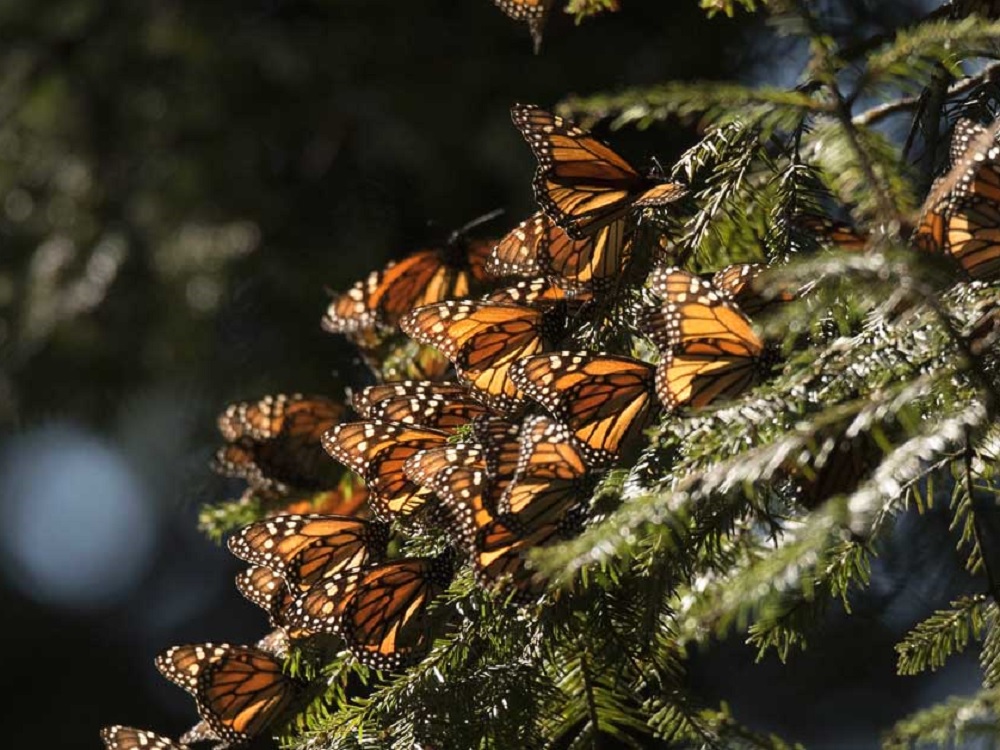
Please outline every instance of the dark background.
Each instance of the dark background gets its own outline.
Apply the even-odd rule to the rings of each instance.
[[[803,50],[748,19],[706,21],[695,1],[624,0],[622,11],[580,25],[558,13],[549,23],[542,56],[533,56],[526,28],[505,18],[488,0],[214,0],[134,0],[130,2],[8,0],[0,5],[0,549],[0,608],[5,636],[0,662],[6,746],[99,747],[98,728],[119,722],[176,734],[194,722],[193,703],[154,671],[152,657],[171,644],[205,640],[251,642],[264,632],[264,619],[231,586],[236,562],[194,530],[199,506],[240,493],[208,471],[216,413],[230,400],[290,390],[339,394],[360,375],[350,347],[318,329],[328,287],[341,290],[367,271],[497,207],[509,213],[492,227],[500,232],[531,212],[532,158],[507,116],[513,101],[554,105],[561,97],[676,79],[730,79],[794,84]],[[693,659],[694,680],[709,701],[728,699],[740,719],[817,747],[874,746],[878,733],[904,714],[953,692],[971,692],[978,680],[973,656],[928,679],[894,678],[893,641],[937,605],[958,575],[943,518],[906,518],[878,566],[872,593],[860,597],[850,620],[836,605],[808,651],[782,669],[772,657],[753,667],[753,652],[735,639]],[[929,4],[859,1],[830,4],[830,17],[845,34],[877,33]],[[654,153],[667,165],[695,137],[690,127],[677,123],[642,133],[615,133],[615,145],[639,163]]]

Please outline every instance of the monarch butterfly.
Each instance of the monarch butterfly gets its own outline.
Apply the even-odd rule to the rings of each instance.
[[[657,407],[654,384],[655,370],[653,366],[627,357],[585,352],[562,352],[538,355],[517,362],[511,367],[510,376],[529,398],[540,404],[559,421],[565,424],[582,444],[582,452],[591,465],[596,466],[614,462],[628,447],[633,447],[652,418]]]
[[[534,417],[526,423],[519,482],[506,491],[516,490],[516,514],[496,507],[498,488],[486,469],[485,453],[480,447],[460,444],[419,454],[407,462],[407,471],[413,479],[433,489],[451,514],[455,536],[472,557],[477,577],[481,584],[491,588],[501,585],[510,588],[516,601],[526,601],[542,592],[544,585],[525,565],[525,557],[531,550],[567,536],[579,523],[579,499],[585,495],[584,477],[586,468],[571,448],[572,439],[567,429],[545,417]]]
[[[751,317],[761,313],[773,305],[793,301],[796,297],[795,293],[787,288],[778,288],[765,295],[760,288],[759,276],[767,270],[767,266],[762,264],[735,264],[723,268],[712,276],[712,284],[719,290],[729,296],[744,313]]]
[[[537,306],[550,305],[557,302],[565,302],[567,311],[572,304],[575,313],[577,309],[593,299],[593,295],[589,290],[569,288],[547,278],[538,278],[529,280],[522,280],[513,286],[499,289],[484,297],[482,301],[490,303],[529,306]]]
[[[672,269],[665,275],[669,277],[662,309],[647,318],[643,326],[663,353],[655,375],[658,398],[669,411],[683,406],[703,407],[720,397],[734,397],[756,380],[770,364],[770,357],[763,342],[752,329],[750,322],[737,306],[708,282],[678,269]]]
[[[282,714],[299,692],[300,684],[283,674],[280,662],[273,656],[255,647],[236,645],[208,643],[174,647],[156,657],[155,665],[164,676],[194,696],[199,715],[219,740],[228,743],[245,743],[257,736]]]
[[[495,4],[506,14],[513,19],[527,22],[536,54],[540,49],[542,41],[542,32],[545,20],[554,1],[555,0],[494,0]]]
[[[329,333],[353,334],[375,328],[394,329],[400,318],[412,308],[448,299],[466,297],[487,279],[484,266],[492,248],[493,240],[466,239],[464,235],[470,228],[495,216],[490,213],[458,230],[440,247],[418,251],[399,261],[390,262],[383,270],[373,272],[345,292],[333,298],[320,324]]]
[[[467,423],[479,415],[485,414],[489,411],[469,395],[467,387],[453,383],[436,383],[428,381],[404,381],[370,386],[354,396],[353,403],[356,411],[364,418],[441,429],[451,429]]]
[[[286,626],[285,613],[294,601],[294,596],[283,578],[269,568],[262,566],[253,566],[237,574],[235,581],[238,592],[246,599],[266,612],[271,625],[281,627]]]
[[[594,233],[581,239],[573,239],[544,213],[540,212],[520,224],[501,239],[494,249],[486,265],[487,272],[497,277],[517,276],[524,277],[551,276],[578,285],[602,288],[612,283],[624,270],[632,255],[632,236],[625,218],[616,220]]]
[[[274,504],[266,495],[261,498],[265,503],[265,517],[271,518],[281,515],[305,515],[312,514],[349,516],[363,519],[368,516],[367,492],[362,480],[354,474],[347,472],[341,478],[336,488],[306,495],[298,495],[292,498],[282,497],[280,503]]]
[[[304,489],[320,489],[335,486],[340,473],[332,467],[319,444],[320,436],[344,416],[345,406],[322,396],[286,395],[267,396],[255,402],[242,402],[230,405],[218,418],[218,428],[228,444],[218,450],[213,467],[223,475],[246,479],[252,486],[269,489],[287,490],[288,486]]]
[[[434,558],[403,558],[335,576],[323,582],[301,596],[291,617],[296,624],[316,632],[329,632],[341,635],[356,658],[362,663],[379,670],[395,670],[419,661],[430,645],[433,635],[433,617],[428,608],[432,601],[448,587],[454,571],[454,559],[450,552]]]
[[[864,477],[872,472],[880,461],[882,451],[869,433],[863,433],[850,437],[842,433],[835,434],[829,429],[820,432],[816,437],[817,443],[806,459],[786,466],[789,474],[796,480],[798,500],[808,509],[814,509],[826,500],[834,496],[851,492],[856,489]]]
[[[466,549],[471,549],[477,530],[492,520],[496,510],[497,494],[487,471],[485,451],[478,444],[460,442],[438,448],[420,452],[408,459],[404,466],[404,471],[413,482],[434,492],[442,501],[446,516],[445,527]]]
[[[233,555],[255,566],[264,566],[283,578],[290,587],[307,588],[317,581],[348,569],[359,567],[384,556],[388,539],[388,530],[384,524],[343,516],[311,515],[280,516],[256,522],[245,527],[229,538],[227,545]]]
[[[809,235],[809,239],[813,239],[827,245],[832,245],[842,250],[855,251],[864,250],[869,240],[868,234],[845,222],[838,221],[822,215],[811,213],[806,213],[794,218],[793,223],[793,229]]]
[[[370,503],[376,516],[386,519],[412,515],[423,507],[430,494],[408,480],[401,469],[405,460],[418,451],[444,444],[449,437],[448,433],[440,430],[383,422],[376,419],[339,424],[323,436],[322,445],[331,456],[362,476],[370,492]]]
[[[968,276],[976,280],[990,280],[1000,277],[1000,146],[994,142],[1000,123],[959,140],[953,149],[953,156],[965,140],[970,141],[947,174],[935,182],[924,204],[914,237],[915,246],[925,251],[946,254],[956,261]]]
[[[487,473],[496,497],[500,496],[512,480],[518,464],[521,446],[520,432],[522,427],[520,423],[506,420],[501,417],[491,415],[477,418],[471,424],[471,435],[481,449]]]
[[[517,466],[512,480],[497,504],[499,512],[512,515],[518,523],[527,528],[532,528],[538,524],[557,521],[571,523],[578,519],[575,511],[580,510],[580,500],[586,496],[592,468],[579,448],[569,428],[545,416],[534,416],[525,421],[521,435],[521,448]]]
[[[418,308],[402,319],[400,325],[403,331],[418,341],[436,347],[454,364],[460,379],[471,384],[474,396],[496,411],[514,411],[520,407],[522,395],[508,376],[509,366],[518,359],[544,350],[559,333],[565,322],[564,307],[558,306],[542,310],[521,306],[462,301],[441,303]]]
[[[188,746],[146,730],[117,725],[104,728],[100,731],[100,736],[105,745],[106,750],[189,750]]]
[[[661,183],[643,176],[624,159],[588,132],[554,114],[534,105],[515,104],[511,111],[513,121],[531,148],[538,162],[534,183],[535,197],[545,214],[555,221],[570,237],[579,240],[618,219],[634,207],[661,206],[674,202],[686,194],[686,189],[674,183]]]

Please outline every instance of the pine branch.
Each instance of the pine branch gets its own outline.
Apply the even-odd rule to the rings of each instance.
[[[918,624],[896,647],[898,655],[897,670],[900,675],[915,675],[927,670],[935,670],[941,667],[952,654],[963,652],[971,638],[979,639],[984,629],[987,597],[980,595],[953,600],[949,609],[936,611],[931,617]]]

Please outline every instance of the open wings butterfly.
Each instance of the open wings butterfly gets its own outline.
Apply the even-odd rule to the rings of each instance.
[[[515,104],[511,111],[513,121],[531,148],[538,162],[534,183],[535,197],[545,214],[555,221],[571,238],[581,239],[620,218],[635,207],[662,206],[673,202],[686,195],[686,189],[674,183],[659,182],[642,175],[623,158],[588,132],[561,117],[534,105]]]

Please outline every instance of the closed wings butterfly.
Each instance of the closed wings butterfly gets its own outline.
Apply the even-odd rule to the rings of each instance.
[[[506,14],[513,19],[527,22],[533,40],[535,52],[539,52],[542,41],[542,32],[546,18],[555,0],[494,0],[495,4]]]
[[[522,395],[507,374],[511,364],[518,359],[545,350],[559,334],[565,322],[564,308],[559,306],[543,309],[514,305],[467,302],[440,303],[416,309],[401,321],[401,327],[409,335],[422,343],[436,347],[452,361],[460,378],[471,386],[473,395],[491,408],[501,411],[515,411],[521,406]]]
[[[775,305],[793,301],[797,296],[790,288],[773,286],[770,290],[762,288],[762,275],[767,269],[766,264],[753,264],[736,264],[725,267],[713,275],[712,284],[720,291],[724,293],[747,315],[752,317],[771,309]]]
[[[918,248],[952,257],[970,279],[988,281],[1000,278],[1000,147],[995,140],[1000,123],[971,134],[966,147],[947,174],[937,180],[924,204],[914,240]]]
[[[299,692],[301,686],[282,672],[282,663],[270,654],[252,646],[206,643],[171,648],[156,658],[156,665],[163,675],[195,697],[198,713],[218,739],[231,744],[245,743],[258,736],[283,713]]]
[[[684,188],[674,183],[659,182],[642,175],[623,158],[588,132],[559,116],[534,105],[516,104],[511,111],[514,123],[530,146],[538,163],[534,181],[535,197],[543,211],[574,239],[581,239],[620,218],[635,207],[668,205],[687,194]]]
[[[234,555],[256,566],[264,566],[283,578],[290,587],[307,588],[320,579],[379,560],[383,557],[389,537],[385,524],[344,516],[308,514],[279,516],[249,524],[228,539],[228,547]]]
[[[230,405],[218,418],[218,427],[227,444],[216,453],[214,468],[222,474],[245,479],[253,486],[265,489],[323,489],[335,486],[340,474],[330,463],[319,444],[321,435],[342,419],[346,411],[344,404],[324,397],[295,395],[266,396],[258,401],[242,402]]]
[[[657,395],[669,411],[684,406],[701,408],[720,398],[733,398],[758,379],[770,364],[764,343],[753,330],[749,320],[730,299],[708,282],[679,269],[673,269],[666,274],[661,292],[665,300],[661,309],[649,316],[644,325],[651,338],[661,350],[662,357],[656,373]]]
[[[632,236],[627,219],[620,217],[594,233],[581,239],[574,239],[544,213],[539,212],[504,236],[493,250],[486,266],[487,271],[497,277],[531,277],[548,276],[564,280],[571,284],[601,289],[615,283],[628,264],[632,251]]]
[[[466,386],[454,383],[437,383],[429,381],[403,381],[370,386],[355,396],[353,403],[359,414],[366,419],[409,424],[438,429],[452,429],[468,423],[476,417],[488,413],[487,409],[470,395]]]
[[[105,745],[106,750],[189,750],[188,746],[146,730],[117,725],[104,728],[100,731],[100,736]]]
[[[373,420],[338,424],[323,437],[323,445],[329,454],[363,478],[369,490],[371,507],[377,516],[386,520],[411,515],[422,509],[430,494],[408,480],[402,470],[405,460],[418,451],[444,444],[450,435],[445,431]]]
[[[312,631],[336,633],[342,636],[357,659],[368,666],[382,670],[396,670],[414,663],[424,656],[433,639],[433,617],[429,611],[430,603],[449,586],[454,570],[453,556],[448,553],[435,558],[402,558],[333,577],[302,595],[291,618],[293,622]]]
[[[565,351],[539,355],[520,361],[511,367],[511,377],[527,396],[541,405],[558,420],[566,425],[580,443],[589,463],[594,466],[604,465],[615,461],[623,451],[636,446],[658,407],[654,387],[655,370],[653,366],[627,357],[598,353]]]

